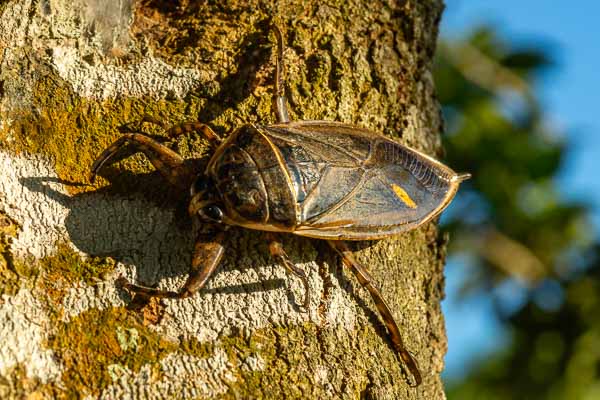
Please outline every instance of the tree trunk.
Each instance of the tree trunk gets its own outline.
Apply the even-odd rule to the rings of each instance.
[[[358,259],[367,266],[395,315],[406,344],[418,362],[425,382],[417,389],[409,388],[380,318],[368,294],[321,241],[285,236],[284,245],[292,260],[308,273],[312,298],[308,313],[296,306],[303,296],[302,284],[272,260],[262,233],[232,228],[224,261],[205,289],[191,298],[131,306],[129,295],[114,285],[117,277],[173,290],[181,286],[187,275],[194,235],[179,193],[173,191],[139,154],[110,167],[95,186],[87,185],[90,165],[99,152],[120,135],[118,128],[147,114],[170,125],[192,120],[204,121],[222,135],[247,122],[274,123],[271,101],[274,70],[273,38],[267,29],[272,17],[286,35],[287,90],[292,120],[324,119],[353,123],[373,129],[430,154],[439,157],[441,122],[430,70],[442,5],[440,0],[398,1],[253,1],[207,2],[146,0],[132,5],[130,0],[15,0],[1,2],[0,132],[0,397],[71,398],[77,394],[94,398],[319,398],[436,399],[444,397],[440,374],[447,343],[439,304],[443,294],[444,245],[433,222],[402,236],[355,245]],[[169,145],[188,158],[207,159],[207,146],[198,136],[186,135]],[[144,126],[145,132],[160,135],[158,127]]]

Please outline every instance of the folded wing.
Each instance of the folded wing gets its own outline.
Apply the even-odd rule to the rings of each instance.
[[[295,187],[301,218],[295,234],[326,239],[338,239],[360,240],[377,238],[406,231],[426,222],[440,213],[449,203],[454,196],[463,177],[437,161],[417,151],[397,143],[371,131],[346,124],[320,121],[303,121],[288,124],[265,127],[266,133],[282,154]]]

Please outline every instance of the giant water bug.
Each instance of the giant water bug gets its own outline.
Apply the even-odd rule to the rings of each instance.
[[[199,173],[197,168],[191,168],[180,155],[141,132],[126,133],[103,151],[93,164],[91,180],[121,148],[128,146],[145,154],[156,169],[176,188],[187,191],[191,187],[189,210],[191,216],[215,227],[215,234],[210,241],[200,240],[196,243],[189,277],[179,292],[166,291],[119,281],[127,290],[146,297],[185,298],[202,289],[221,261],[225,248],[225,232],[231,225],[268,232],[270,252],[293,274],[302,280],[305,287],[304,306],[310,304],[308,281],[304,272],[290,261],[276,235],[280,232],[326,240],[369,292],[387,328],[393,347],[413,376],[415,387],[422,382],[421,374],[414,358],[404,346],[398,327],[389,308],[364,267],[358,263],[344,241],[378,239],[416,228],[437,216],[453,199],[461,182],[470,177],[468,173],[458,174],[433,158],[362,127],[330,121],[290,121],[284,88],[283,57],[283,39],[281,31],[274,25],[277,47],[274,101],[277,123],[272,125],[248,124],[238,127],[224,141],[208,126],[200,122],[193,122],[167,129],[170,138],[191,131],[199,131],[215,150],[205,169]],[[152,117],[145,117],[144,121],[164,125]]]

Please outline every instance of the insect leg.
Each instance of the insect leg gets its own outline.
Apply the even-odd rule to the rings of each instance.
[[[309,287],[308,280],[304,271],[293,264],[290,260],[281,243],[275,234],[271,233],[267,233],[267,237],[269,241],[269,247],[270,253],[273,257],[277,258],[280,263],[291,273],[300,278],[305,288],[305,293],[304,300],[302,306],[307,310],[310,302]]]
[[[219,136],[207,125],[198,121],[193,122],[188,122],[176,125],[166,130],[169,137],[174,138],[188,132],[200,131],[203,135],[211,144],[211,145],[218,146],[222,141],[221,137]]]
[[[389,308],[385,302],[379,290],[373,286],[372,279],[366,270],[355,260],[351,251],[345,242],[341,241],[327,241],[331,246],[342,258],[343,263],[349,268],[357,278],[361,285],[368,290],[379,312],[382,317],[390,336],[394,348],[413,376],[415,382],[413,386],[418,386],[422,381],[421,375],[415,359],[412,356],[405,347],[398,327]]]
[[[127,133],[122,136],[105,149],[94,162],[91,169],[90,181],[93,183],[98,172],[123,148],[127,146],[132,146],[135,150],[143,152],[148,158],[155,168],[174,186],[179,187],[185,190],[189,187],[195,174],[193,170],[184,164],[184,159],[178,154],[172,150],[149,137],[139,133]]]
[[[141,124],[147,122],[159,126],[165,130],[170,138],[174,138],[183,134],[196,131],[196,132],[200,131],[206,140],[210,141],[211,145],[218,146],[222,141],[221,137],[217,134],[207,125],[198,121],[182,123],[174,126],[168,127],[161,121],[147,114],[145,114],[139,122],[136,130],[141,131]]]
[[[272,28],[275,34],[277,44],[276,67],[275,90],[274,98],[276,115],[278,123],[286,123],[290,121],[287,106],[287,100],[285,94],[284,66],[283,59],[284,46],[283,45],[283,36],[281,31],[277,25],[272,25]]]
[[[170,298],[175,298],[179,299],[189,297],[204,287],[206,283],[218,266],[224,254],[224,247],[225,231],[219,231],[211,241],[207,242],[200,240],[196,242],[189,276],[181,290],[177,292],[161,290],[132,284],[126,281],[125,278],[120,278],[117,283],[125,289],[134,293],[149,297]]]

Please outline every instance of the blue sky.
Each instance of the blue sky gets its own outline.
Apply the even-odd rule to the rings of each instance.
[[[551,124],[556,127],[556,131],[563,134],[571,146],[558,181],[565,197],[586,202],[592,206],[596,232],[600,232],[600,136],[600,11],[600,1],[586,0],[571,2],[537,0],[446,0],[446,9],[442,19],[441,38],[459,38],[475,26],[484,23],[493,26],[505,37],[517,45],[530,46],[543,46],[554,58],[556,65],[536,83]],[[443,303],[449,339],[449,351],[446,358],[447,366],[445,377],[450,380],[460,378],[474,362],[498,348],[507,341],[507,333],[500,322],[493,318],[491,299],[484,293],[477,293],[459,302],[457,297],[461,282],[469,276],[469,259],[455,257],[450,260],[446,268],[447,299]],[[520,289],[509,284],[498,289],[517,296]]]

